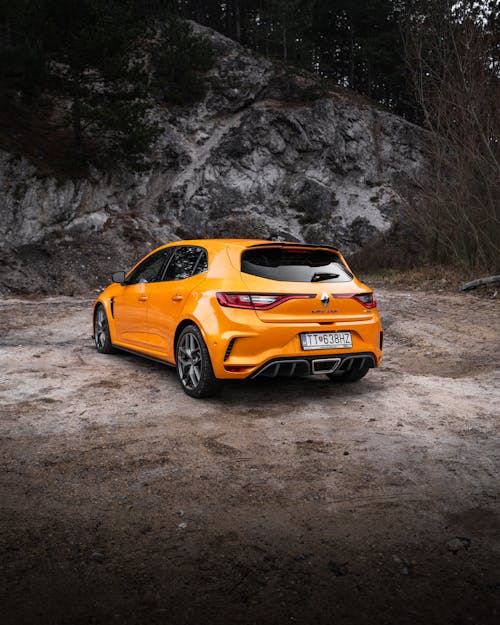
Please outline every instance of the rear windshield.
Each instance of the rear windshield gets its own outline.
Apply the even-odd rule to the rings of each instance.
[[[342,262],[340,258],[334,251],[322,250],[273,248],[247,250],[242,254],[241,271],[248,274],[279,281],[294,282],[342,282],[351,280],[352,276]]]

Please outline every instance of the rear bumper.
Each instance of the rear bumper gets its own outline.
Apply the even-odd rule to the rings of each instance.
[[[238,311],[237,319],[228,319],[229,315],[221,319],[217,314],[204,321],[205,339],[209,350],[215,375],[221,379],[237,379],[252,378],[262,375],[307,375],[332,372],[342,368],[344,361],[354,358],[367,358],[367,366],[379,367],[382,358],[381,339],[382,329],[378,315],[375,311],[362,320],[344,320],[327,325],[303,323],[299,324],[281,323],[265,323],[259,320],[253,311]],[[302,332],[350,331],[352,338],[352,348],[303,350],[300,338]],[[282,362],[279,367],[273,366]]]

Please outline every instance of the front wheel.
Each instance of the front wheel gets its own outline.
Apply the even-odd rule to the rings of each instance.
[[[195,325],[189,325],[182,330],[177,342],[176,351],[176,367],[178,379],[185,393],[192,397],[197,398],[209,397],[218,392],[221,386],[221,382],[215,376],[213,370],[209,353],[200,331]]]
[[[107,316],[104,308],[102,305],[98,305],[95,312],[94,319],[94,337],[96,349],[99,353],[108,354],[114,353],[115,350],[112,344]]]

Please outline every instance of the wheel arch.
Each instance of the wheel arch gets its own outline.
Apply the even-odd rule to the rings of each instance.
[[[194,319],[190,318],[184,318],[178,325],[175,332],[174,337],[173,347],[174,359],[175,356],[178,340],[182,332],[187,326],[192,325],[196,326],[200,332],[206,344],[207,344],[206,336],[204,332],[199,323],[197,323]]]

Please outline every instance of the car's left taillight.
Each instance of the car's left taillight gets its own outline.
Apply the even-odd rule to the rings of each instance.
[[[284,294],[254,293],[217,292],[216,295],[218,301],[221,306],[226,307],[257,310],[268,310],[277,306],[287,301],[295,299],[309,299],[315,296],[312,294]]]

